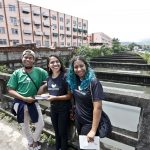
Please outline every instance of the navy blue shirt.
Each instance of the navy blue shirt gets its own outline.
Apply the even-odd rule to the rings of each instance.
[[[104,99],[103,89],[101,84],[98,79],[93,79],[91,82],[91,87],[90,89],[90,84],[87,89],[83,90],[79,90],[81,89],[79,88],[73,91],[74,99],[75,97],[76,111],[76,117],[79,122],[85,124],[91,124],[93,119],[93,101],[100,101]],[[91,93],[92,91],[92,95]]]
[[[50,77],[47,79],[48,91],[50,95],[58,96],[65,95],[67,94],[69,89],[68,90],[68,85],[66,81],[66,75],[64,73],[60,73],[60,75],[58,77],[54,78]],[[70,105],[71,104],[70,100],[54,100],[56,101],[52,101],[51,104],[51,105],[61,109],[67,105]],[[67,108],[68,110],[68,107]]]

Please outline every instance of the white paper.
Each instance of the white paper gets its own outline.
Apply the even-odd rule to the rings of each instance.
[[[48,99],[49,94],[43,94],[41,95],[35,95],[35,99],[38,100],[44,100]]]
[[[83,135],[79,135],[79,139],[80,149],[89,149],[100,150],[100,140],[99,136],[95,136],[94,139],[94,141],[92,142],[88,142],[87,140],[87,136]]]

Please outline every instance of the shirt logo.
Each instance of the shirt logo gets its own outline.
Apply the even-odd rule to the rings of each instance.
[[[51,84],[51,87],[54,88],[56,87],[56,84]]]
[[[57,90],[58,92],[59,88],[59,86],[58,88],[56,84],[51,84],[51,87],[48,88],[48,90],[52,90],[53,91]]]

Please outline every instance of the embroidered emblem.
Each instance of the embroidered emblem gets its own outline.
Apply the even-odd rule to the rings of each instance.
[[[28,78],[25,80],[29,81],[32,79]]]
[[[56,84],[51,84],[51,87],[54,88],[56,87]]]

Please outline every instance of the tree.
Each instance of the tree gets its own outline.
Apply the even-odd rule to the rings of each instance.
[[[117,53],[121,51],[121,45],[118,38],[113,38],[112,41],[112,49],[114,53]]]
[[[133,50],[136,45],[137,47],[137,44],[136,43],[132,43],[128,45],[128,48],[132,51]]]

